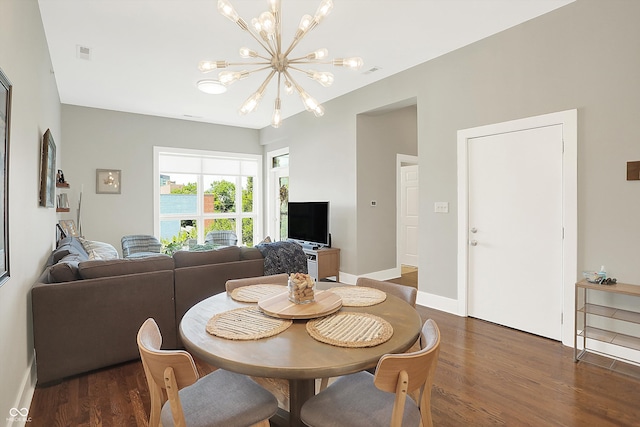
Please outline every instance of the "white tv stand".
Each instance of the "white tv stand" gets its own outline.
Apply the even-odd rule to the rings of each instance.
[[[314,278],[317,281],[327,277],[335,277],[336,282],[339,282],[340,258],[340,248],[325,248],[315,249],[302,248],[304,251],[307,258],[308,274]]]

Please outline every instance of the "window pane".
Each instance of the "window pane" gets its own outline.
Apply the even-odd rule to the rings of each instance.
[[[254,223],[253,218],[242,218],[242,244],[248,247],[253,247],[253,225]]]
[[[253,187],[254,181],[253,177],[242,177],[241,181],[242,183],[242,212],[253,212],[253,198],[254,190],[253,192],[254,186]]]
[[[289,164],[289,154],[284,154],[284,155],[273,157],[272,162],[273,162],[272,167],[274,168],[283,167],[287,167]]]
[[[170,244],[182,244],[187,245],[189,239],[197,239],[196,219],[175,219],[173,220],[164,220],[160,221],[160,239],[163,245],[166,246]]]
[[[180,174],[161,174],[160,178],[161,182],[160,193],[160,215],[187,214],[197,214],[197,177],[194,175]]]
[[[205,175],[203,178],[204,195],[203,206],[204,213],[225,213],[236,212],[235,201],[235,193],[236,189],[234,177],[227,177],[216,175]]]
[[[207,219],[204,221],[205,227],[205,236],[209,231],[216,230],[223,230],[236,231],[236,226],[235,228],[236,220],[233,218],[218,218],[216,219]]]

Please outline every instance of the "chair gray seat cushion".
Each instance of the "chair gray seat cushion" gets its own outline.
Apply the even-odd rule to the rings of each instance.
[[[187,426],[193,427],[216,426],[227,427],[245,427],[269,418],[276,413],[278,406],[276,398],[269,392],[246,376],[219,369],[201,378],[195,383],[179,391],[180,398]],[[161,413],[161,424],[165,427],[174,425],[169,402],[164,403]]]
[[[306,402],[303,406],[301,412],[301,419],[310,427],[320,426],[327,427],[373,427],[378,426],[385,427],[389,426],[394,403],[395,395],[378,389],[373,382],[373,375],[365,371],[347,375],[339,378],[330,386]],[[402,426],[418,427],[420,422],[420,415],[419,408],[411,398],[407,397],[405,407]]]

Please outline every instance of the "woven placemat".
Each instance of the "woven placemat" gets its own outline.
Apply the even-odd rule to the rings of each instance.
[[[389,340],[393,334],[393,328],[387,321],[377,316],[366,313],[348,312],[341,312],[326,317],[308,321],[306,325],[307,332],[315,339],[321,342],[341,347],[359,348],[376,346]]]
[[[292,321],[287,319],[279,319],[268,316],[261,312],[257,306],[239,308],[221,313],[214,316],[207,322],[206,331],[211,334],[220,337],[233,340],[255,340],[276,335],[282,332],[291,326]]]
[[[244,286],[234,289],[231,293],[231,298],[240,302],[257,303],[260,298],[284,292],[288,289],[285,285],[265,284],[258,284],[256,285]]]
[[[341,297],[343,306],[350,307],[358,307],[371,306],[382,302],[386,300],[386,293],[380,290],[368,287],[356,286],[343,286],[339,287],[333,287],[328,290]]]

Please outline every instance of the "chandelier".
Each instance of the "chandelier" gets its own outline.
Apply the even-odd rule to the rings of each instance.
[[[261,54],[246,47],[240,47],[240,57],[253,60],[250,62],[201,61],[198,68],[205,73],[220,69],[239,66],[248,66],[257,67],[250,70],[233,71],[229,70],[221,71],[218,76],[220,83],[227,86],[256,72],[271,70],[259,88],[240,106],[239,113],[243,115],[255,111],[264,94],[266,88],[275,76],[277,80],[277,91],[271,125],[276,128],[281,125],[281,86],[287,94],[298,93],[306,109],[318,117],[324,115],[324,107],[308,94],[293,77],[294,72],[307,76],[325,87],[330,87],[334,80],[334,75],[330,72],[301,68],[313,64],[332,64],[336,66],[356,70],[362,66],[362,59],[358,57],[329,59],[327,49],[322,48],[302,56],[291,58],[289,56],[301,40],[323,20],[333,9],[333,0],[322,0],[314,16],[304,15],[288,48],[282,49],[281,10],[280,0],[268,0],[269,10],[264,12],[257,18],[252,19],[250,25],[240,17],[228,0],[218,0],[218,11],[252,36],[266,53]]]

